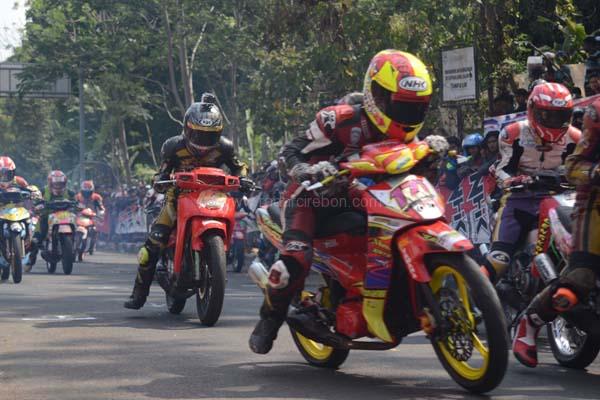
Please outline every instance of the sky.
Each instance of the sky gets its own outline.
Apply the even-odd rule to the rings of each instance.
[[[25,9],[24,5],[27,0],[0,0],[0,61],[3,61],[12,54],[12,50],[6,48],[12,46],[18,46],[20,43],[21,31],[25,23]],[[17,5],[15,10],[15,4]]]

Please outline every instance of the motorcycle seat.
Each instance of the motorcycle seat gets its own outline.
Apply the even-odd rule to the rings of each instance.
[[[570,234],[572,231],[572,219],[573,209],[572,207],[564,206],[560,206],[556,208],[557,215],[561,223]]]
[[[366,217],[364,214],[354,211],[346,211],[339,214],[329,217],[322,223],[318,224],[315,234],[316,239],[332,236],[345,232],[349,233],[351,235],[360,235],[366,233],[367,221]],[[267,211],[272,221],[282,227],[281,214],[281,210],[278,204],[274,203],[267,207]]]

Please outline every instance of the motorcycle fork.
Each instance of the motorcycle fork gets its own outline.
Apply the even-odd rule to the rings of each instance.
[[[428,283],[419,283],[417,284],[423,300],[417,309],[425,314],[423,317],[429,319],[428,324],[431,328],[431,332],[427,332],[427,336],[433,339],[438,339],[442,333],[446,331],[448,327],[447,321],[442,316],[438,301],[436,300]],[[421,323],[425,324],[422,318]]]

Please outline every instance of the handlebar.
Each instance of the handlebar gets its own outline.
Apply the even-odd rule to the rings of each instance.
[[[302,183],[302,187],[303,185],[307,191],[313,191],[321,188],[330,184],[335,181],[339,177],[347,175],[351,173],[350,169],[339,170],[336,174],[327,177],[320,181],[313,184],[311,184],[309,180]]]

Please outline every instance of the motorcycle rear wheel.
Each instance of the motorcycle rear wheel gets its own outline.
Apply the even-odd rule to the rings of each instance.
[[[60,238],[62,249],[62,265],[63,271],[66,276],[72,274],[74,257],[72,236],[70,235],[63,234]]]
[[[226,257],[223,239],[221,236],[215,233],[210,233],[205,235],[204,240],[204,249],[200,252],[192,251],[192,261],[195,269],[199,265],[201,278],[202,286],[196,289],[196,303],[198,316],[203,325],[208,326],[213,326],[218,320],[222,310],[224,299],[226,280]]]
[[[338,369],[346,360],[350,351],[349,349],[338,349],[328,346],[322,344],[306,337],[290,327],[290,331],[295,344],[304,359],[311,365],[322,368],[333,369]],[[303,291],[302,294],[302,299],[308,296],[312,296],[311,292]]]
[[[11,239],[12,255],[11,264],[11,269],[13,282],[16,284],[20,283],[22,280],[22,275],[23,271],[22,264],[22,251],[23,247],[21,235],[14,234]]]
[[[568,368],[577,369],[584,369],[592,363],[597,357],[600,352],[600,336],[589,335],[574,327],[569,327],[567,321],[560,316],[547,325],[547,330],[548,340],[554,357],[560,365]]]
[[[500,302],[489,280],[482,274],[474,261],[465,255],[446,254],[432,257],[426,261],[432,278],[429,286],[448,327],[446,331],[432,337],[432,344],[440,362],[456,383],[473,393],[485,393],[497,387],[503,379],[508,365],[508,340],[507,329]],[[485,336],[478,330],[478,326],[485,329]]]

